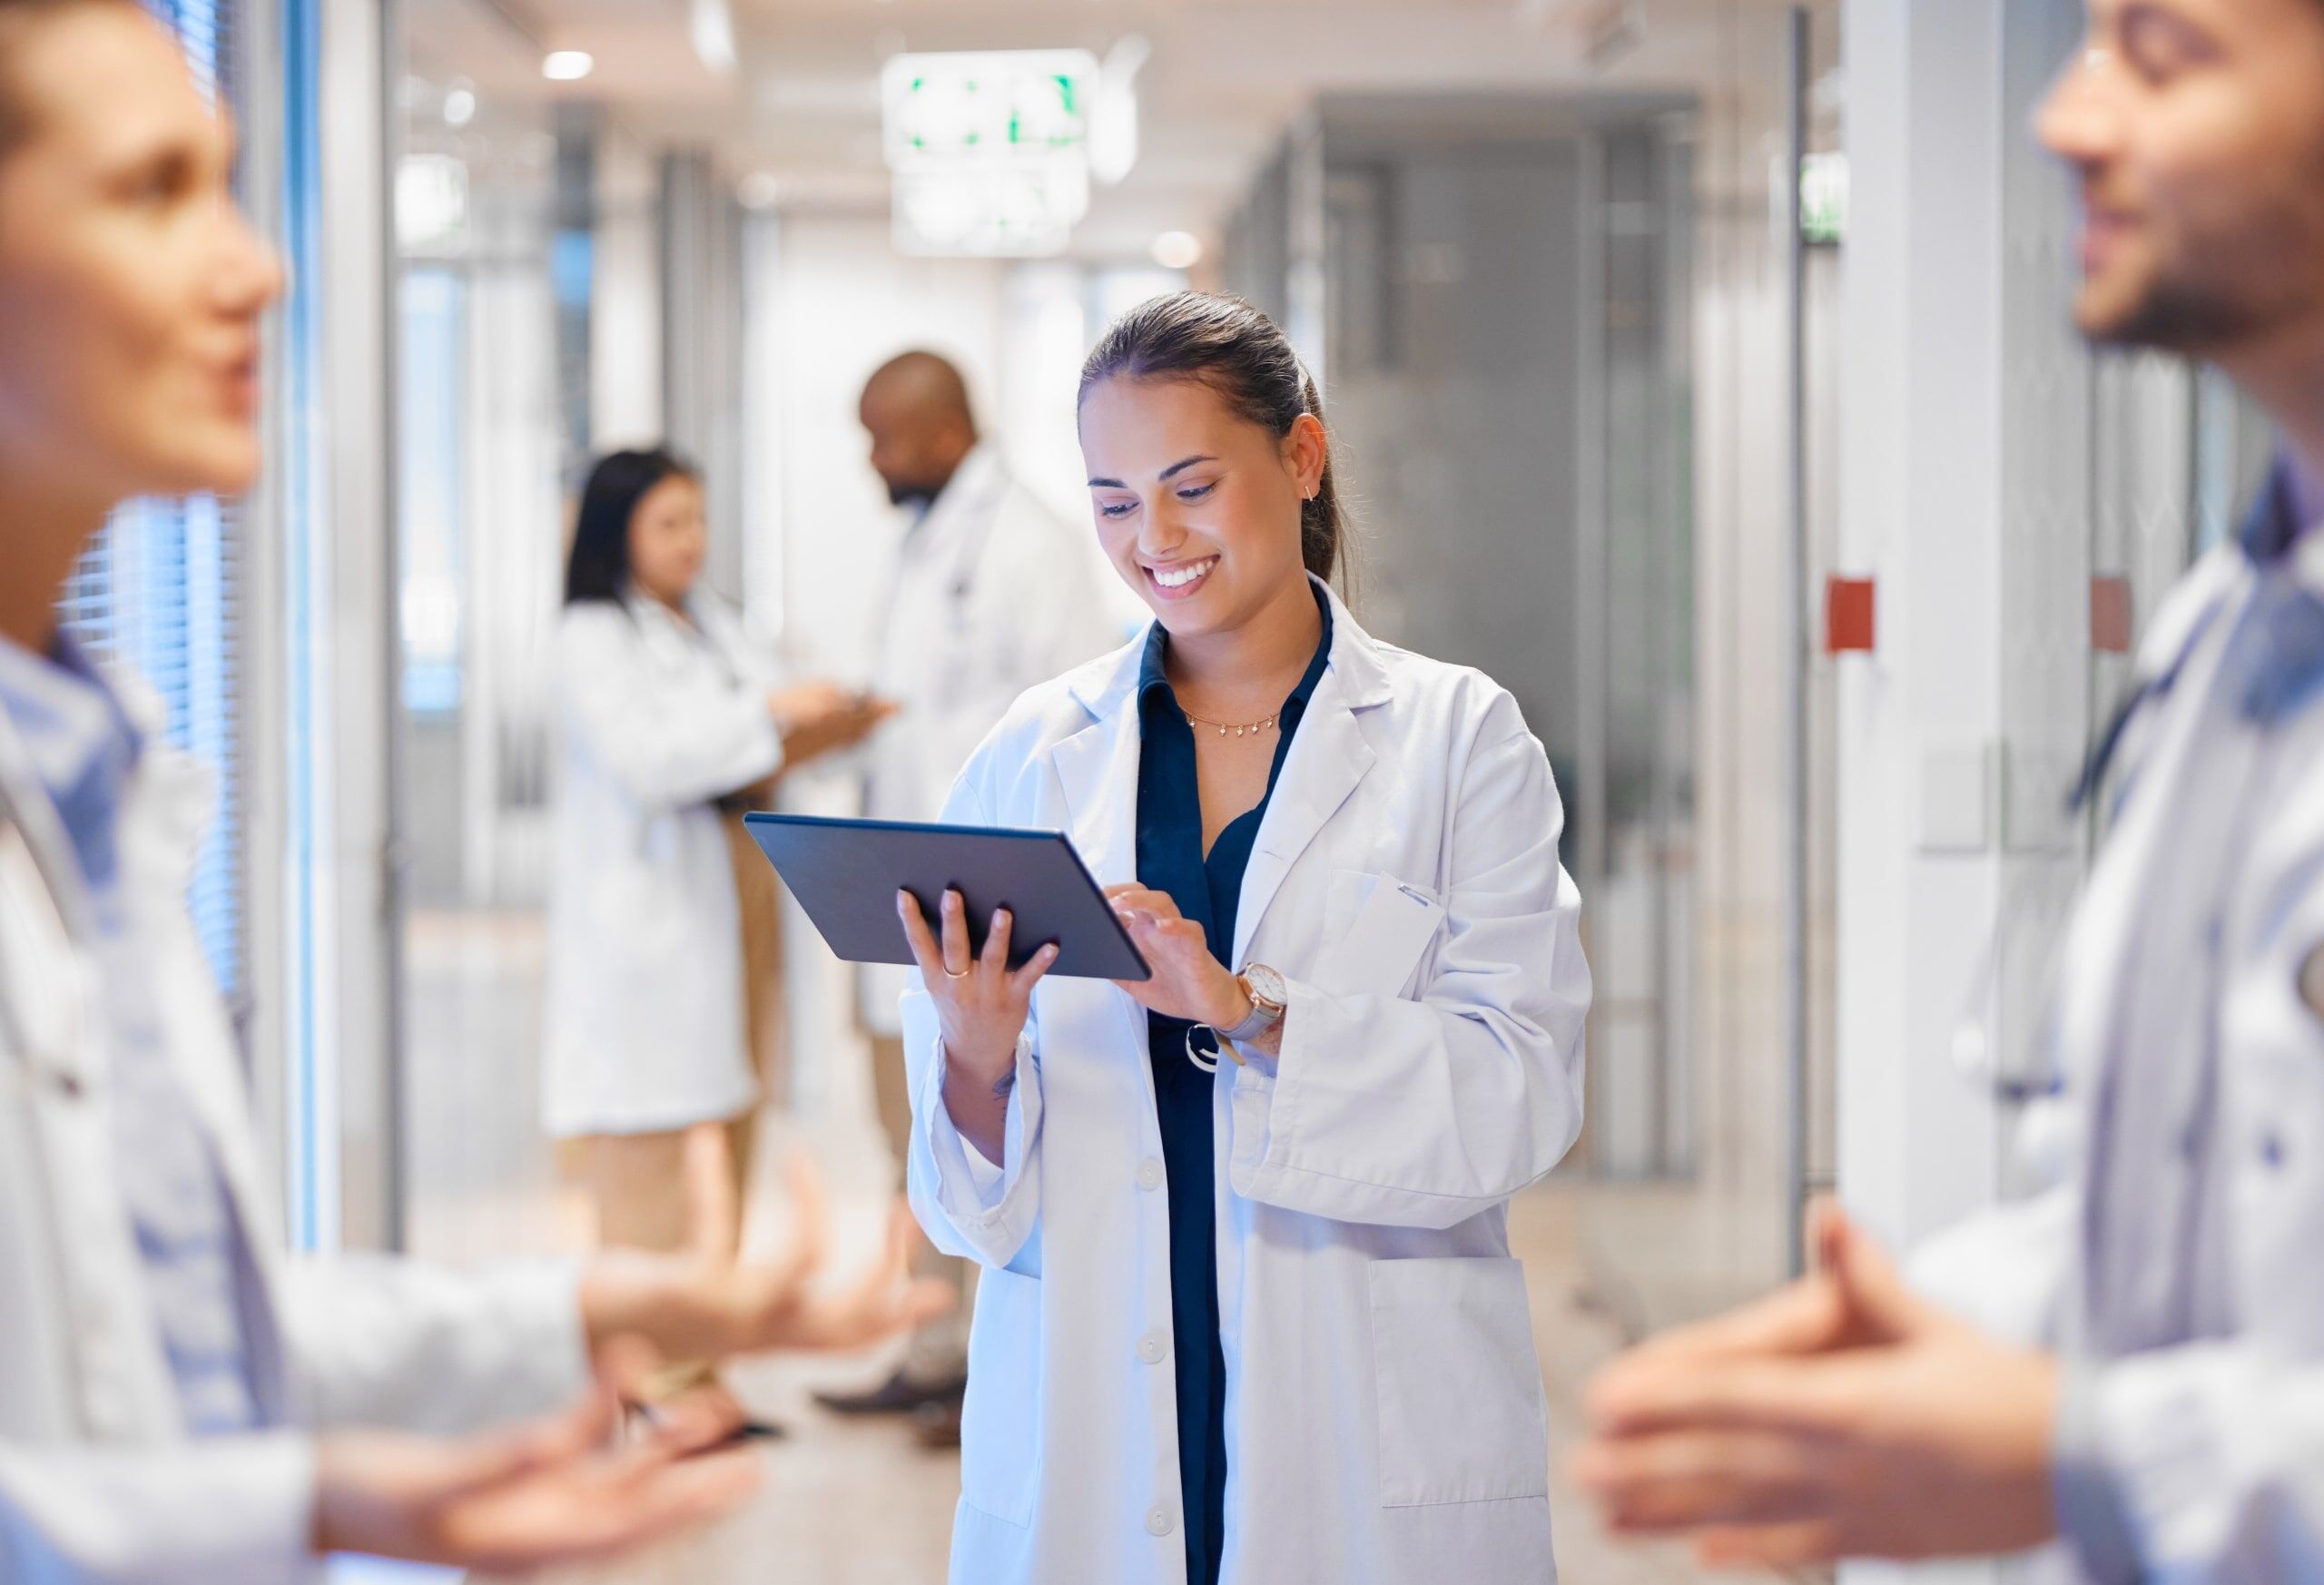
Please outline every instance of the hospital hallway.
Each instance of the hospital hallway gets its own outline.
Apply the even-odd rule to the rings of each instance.
[[[55,645],[151,684],[162,740],[199,763],[215,812],[183,891],[231,1026],[254,1140],[244,1184],[299,1259],[409,1255],[456,1270],[683,1244],[684,1156],[760,1098],[745,1245],[783,1245],[785,1151],[818,1166],[847,1265],[876,1248],[911,1120],[901,1046],[892,853],[1046,853],[1069,880],[1144,884],[1219,936],[1149,1011],[1080,963],[949,1048],[963,1105],[921,1108],[953,1232],[1053,1252],[1058,1205],[1120,1284],[985,1279],[984,1383],[1080,1381],[1121,1426],[1207,1425],[1218,1401],[1175,1341],[1219,1332],[1216,1272],[1243,1273],[1235,1350],[1337,1340],[1251,1377],[1239,1446],[1283,1433],[1331,1468],[1283,1500],[1300,1524],[1376,1501],[1383,1552],[1439,1535],[1538,1570],[1542,1413],[1557,1564],[1565,1585],[1685,1585],[1709,1577],[1681,1547],[1618,1544],[1570,1475],[1592,1377],[1629,1346],[1817,1275],[1805,1212],[1835,1196],[1871,1242],[1898,1253],[2063,1186],[2063,943],[2122,805],[2090,751],[2143,698],[2171,590],[2233,537],[2278,453],[2270,416],[2214,366],[2078,331],[2076,170],[2026,134],[2050,86],[2085,63],[2086,0],[137,0],[191,119],[234,130],[231,187],[254,239],[232,438],[246,494],[118,495],[54,603]],[[787,1428],[745,1512],[668,1549],[551,1575],[607,1585],[933,1585],[945,1578],[964,1469],[902,1417],[841,1418],[816,1391],[968,1391],[959,1339],[925,1334],[860,1358],[743,1358],[726,1377],[751,1409]],[[1104,1479],[1131,1547],[1206,1531],[1208,1442],[1052,1429],[1035,1461],[971,1438],[962,1569],[1037,1526],[1045,1469]],[[1069,1196],[1021,1138],[1047,1051],[1088,1037]],[[1159,927],[1062,882],[1084,950]],[[311,1535],[340,1585],[451,1585]],[[743,1277],[673,1265],[659,1318],[692,1349],[687,1304]],[[1208,1078],[1196,1032],[1229,1009],[1257,1065]],[[823,865],[773,864],[747,819],[773,813]],[[711,1341],[764,1345],[796,1311],[762,1304]],[[1236,1265],[1196,1248],[1205,1171]],[[1947,1585],[2031,1580],[2005,1559],[1937,1570]],[[479,1345],[515,1415],[548,1399]],[[1508,1195],[1516,1269],[1473,1232]],[[1797,1577],[1876,1585],[1917,1572],[1848,1562]],[[1062,1317],[1120,1345],[1051,1352]],[[217,1226],[186,1235],[216,1286]],[[15,1290],[0,1199],[0,1323]]]
[[[540,1138],[528,1053],[537,1040],[542,943],[537,918],[517,916],[415,919],[411,942],[413,1098],[437,1120],[411,1161],[413,1253],[458,1265],[586,1248],[589,1210],[560,1180],[555,1155]],[[553,1571],[537,1578],[566,1585],[931,1585],[942,1581],[959,1476],[958,1453],[925,1451],[902,1417],[849,1423],[812,1405],[811,1389],[857,1386],[885,1373],[881,1355],[839,1359],[780,1358],[734,1365],[727,1380],[754,1413],[781,1423],[791,1434],[764,1450],[765,1486],[746,1510],[696,1536],[619,1564]],[[1684,1210],[1684,1192],[1642,1184],[1614,1198],[1555,1177],[1512,1204],[1512,1252],[1523,1260],[1550,1410],[1552,1504],[1561,1580],[1579,1585],[1669,1585],[1767,1578],[1699,1571],[1678,1548],[1613,1547],[1563,1475],[1564,1458],[1579,1436],[1581,1393],[1589,1374],[1638,1329],[1640,1295],[1608,1284],[1619,1268],[1585,1254],[1586,1239],[1610,1236],[1657,1253],[1637,1279],[1658,1285],[1667,1304],[1704,1310],[1719,1295],[1688,1292],[1689,1272],[1706,1269],[1669,1238]],[[845,1269],[872,1246],[892,1172],[869,1112],[849,1117],[844,1098],[817,1117],[769,1117],[752,1188],[747,1244],[776,1234],[784,1197],[775,1172],[784,1148],[808,1149],[832,1188],[835,1268]]]

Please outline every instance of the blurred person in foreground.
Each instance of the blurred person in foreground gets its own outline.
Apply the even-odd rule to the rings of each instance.
[[[884,716],[883,708],[826,683],[784,684],[773,660],[745,636],[739,616],[700,583],[708,541],[702,486],[693,469],[664,449],[613,451],[592,468],[578,510],[552,671],[561,731],[544,1030],[544,1115],[549,1134],[586,1147],[602,1244],[648,1249],[684,1248],[705,1200],[724,1225],[738,1229],[746,1122],[761,1096],[746,1022],[744,930],[737,881],[767,871],[763,856],[734,852],[720,802],[862,739]]]
[[[896,556],[875,645],[875,694],[901,704],[900,714],[872,741],[863,808],[867,817],[917,822],[935,821],[969,756],[1021,693],[1118,645],[1145,619],[1100,566],[1086,538],[1012,476],[997,446],[981,438],[964,378],[954,363],[933,352],[915,349],[888,360],[867,381],[858,407],[872,464],[892,503],[911,516]],[[818,1394],[826,1406],[846,1413],[913,1413],[931,1444],[957,1444],[967,1360],[965,1303],[922,1333],[890,1380],[864,1393]],[[900,1168],[909,1154],[911,1115],[899,1009],[908,971],[872,965],[860,973],[860,1018],[872,1042],[877,1110]],[[966,1263],[927,1252],[921,1266],[960,1288],[968,1278]]]
[[[1595,1434],[1576,1466],[1619,1531],[1693,1537],[1707,1561],[1784,1566],[1855,1555],[1913,1558],[2005,1553],[2063,1541],[2035,1566],[2084,1580],[2259,1581],[2324,1579],[2324,3],[2315,0],[2090,0],[2087,40],[2040,113],[2040,138],[2079,174],[2084,215],[2077,320],[2094,342],[2181,352],[2220,368],[2272,415],[2284,443],[2278,468],[2240,538],[2199,563],[2152,625],[2133,699],[2095,760],[2083,794],[2119,789],[2119,810],[2069,939],[2053,1026],[2074,1151],[2063,1182],[2034,1200],[1988,1213],[1923,1249],[1908,1277],[1836,1209],[1817,1214],[1816,1274],[1756,1306],[1651,1342],[1604,1372],[1590,1399]]]
[[[714,1515],[749,1492],[757,1470],[748,1454],[710,1452],[728,1424],[684,1401],[627,1446],[611,1445],[620,1400],[656,1354],[701,1358],[772,1347],[857,1344],[917,1321],[945,1295],[908,1282],[900,1223],[883,1265],[842,1292],[808,1286],[820,1251],[812,1222],[784,1261],[738,1265],[714,1227],[689,1252],[457,1278],[389,1258],[286,1261],[266,1198],[238,1053],[186,911],[183,892],[207,802],[199,772],[155,741],[152,702],[99,671],[58,626],[54,604],[79,557],[124,498],[247,489],[256,477],[260,317],[282,290],[282,270],[232,206],[231,140],[165,32],[134,0],[0,0],[0,1579],[259,1585],[311,1578],[320,1556],[339,1550],[505,1570],[617,1551]]]

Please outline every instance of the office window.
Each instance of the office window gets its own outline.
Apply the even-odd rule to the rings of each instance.
[[[134,502],[117,512],[74,572],[60,608],[64,625],[86,649],[136,672],[161,697],[165,738],[202,763],[212,773],[216,813],[197,861],[190,897],[197,927],[221,987],[239,1003],[246,989],[241,771],[241,720],[239,655],[241,517],[232,506],[201,498]],[[231,0],[151,0],[153,11],[175,29],[204,92],[231,96]]]

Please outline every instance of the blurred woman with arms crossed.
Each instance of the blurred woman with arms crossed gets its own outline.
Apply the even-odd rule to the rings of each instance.
[[[585,1143],[604,1244],[666,1251],[685,1243],[688,1204],[723,1203],[722,1220],[735,1225],[743,1127],[760,1089],[747,1040],[739,874],[764,871],[761,855],[732,853],[718,802],[864,737],[888,711],[824,682],[780,687],[772,665],[744,635],[739,618],[699,583],[708,545],[702,486],[693,471],[666,450],[612,452],[593,468],[579,507],[552,671],[561,727],[545,1020],[545,1120],[551,1135]]]

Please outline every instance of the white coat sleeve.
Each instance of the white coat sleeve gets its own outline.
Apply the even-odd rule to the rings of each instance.
[[[306,1414],[319,1426],[359,1424],[448,1435],[555,1412],[571,1403],[589,1383],[589,1366],[579,1305],[577,1268],[562,1263],[513,1265],[468,1276],[389,1256],[345,1255],[294,1261],[286,1273],[281,1303],[289,1350]]]
[[[1247,1199],[1344,1221],[1438,1228],[1452,1226],[1496,1205],[1551,1170],[1579,1135],[1583,1106],[1583,1033],[1591,985],[1578,938],[1579,895],[1558,859],[1563,812],[1545,755],[1505,693],[1487,708],[1473,748],[1457,770],[1440,947],[1430,976],[1410,1000],[1390,987],[1374,994],[1331,995],[1292,979],[1279,1060],[1238,1068],[1233,1096],[1232,1185]]]
[[[556,640],[556,675],[564,727],[635,801],[645,807],[682,807],[703,802],[757,782],[779,769],[783,759],[781,736],[763,695],[755,689],[711,686],[679,691],[657,684],[647,674],[630,620],[619,606],[606,603],[601,608],[567,611]]]
[[[2066,1280],[2080,1234],[2081,1194],[2071,1183],[2024,1200],[1987,1209],[1926,1240],[1915,1249],[1906,1266],[1908,1279],[1917,1293],[1990,1334],[2024,1347],[2053,1346],[2058,1342]]]
[[[284,1432],[227,1437],[153,1449],[56,1447],[0,1442],[0,1580],[14,1585],[293,1585],[318,1577],[311,1551],[315,1460],[312,1442],[301,1434]]]
[[[2061,1529],[2092,1585],[2231,1585],[2240,1581],[2324,1579],[2324,1366],[2291,1361],[2252,1341],[2221,1341],[2141,1353],[2107,1363],[2067,1361],[2056,1447],[2055,1486]]]
[[[1006,1113],[1004,1156],[996,1180],[991,1164],[982,1164],[953,1124],[943,1096],[945,1075],[941,1031],[920,972],[911,971],[901,1006],[902,1034],[913,1119],[907,1165],[907,1193],[917,1220],[939,1250],[993,1267],[1022,1265],[1039,1213],[1042,1099],[1037,1018],[1031,1014],[1019,1040],[1013,1085]],[[990,825],[994,822],[965,776],[954,786],[940,819],[948,822]]]

